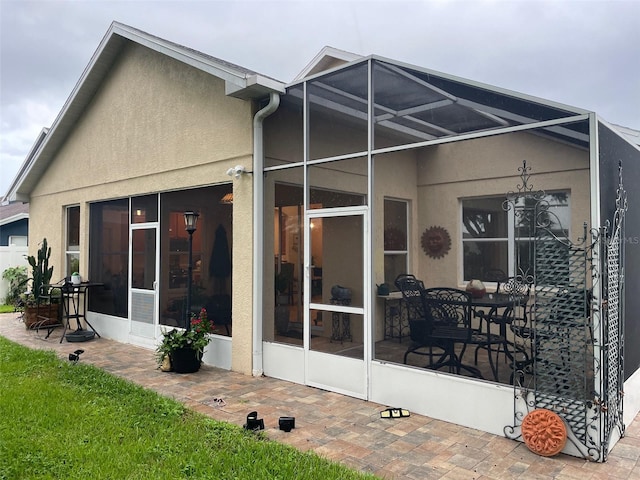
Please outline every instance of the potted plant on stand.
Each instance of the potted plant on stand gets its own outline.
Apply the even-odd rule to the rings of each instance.
[[[172,329],[167,331],[163,331],[162,340],[156,350],[156,357],[160,368],[164,371],[173,371],[179,373],[192,373],[198,371],[200,367],[204,348],[209,344],[210,340],[209,334],[214,331],[214,324],[208,319],[206,310],[202,308],[197,318],[192,318],[188,329]]]

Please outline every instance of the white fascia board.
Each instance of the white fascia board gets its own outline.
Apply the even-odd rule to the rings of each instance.
[[[46,137],[49,131],[49,128],[44,127],[38,135],[29,152],[12,181],[6,194],[3,198],[3,203],[8,203],[18,201],[28,202],[28,197],[17,192],[18,189],[21,184],[30,171],[34,162],[35,162],[36,154]]]
[[[20,213],[0,220],[0,226],[7,225],[14,222],[25,219],[29,219],[29,214],[27,213]]]
[[[317,66],[324,58],[329,57],[347,62],[351,62],[363,58],[362,56],[343,50],[328,46],[324,46],[321,50],[303,69],[294,79],[293,83],[306,78],[307,74]],[[324,71],[320,73],[325,73]]]
[[[290,83],[286,85],[287,88],[304,83],[337,71],[342,70],[354,65],[367,62],[372,57],[371,56],[367,57],[361,57],[349,62],[317,73],[310,76],[299,79],[297,79]]]
[[[534,96],[484,83],[429,69],[390,59],[376,55],[372,55],[371,59],[380,61],[401,67],[415,70],[427,74],[441,77],[445,79],[466,84],[473,87],[491,91],[516,98],[526,101],[541,104],[549,107],[563,110],[580,115],[592,113],[591,111]]]

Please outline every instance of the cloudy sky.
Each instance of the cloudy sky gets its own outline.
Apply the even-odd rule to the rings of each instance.
[[[328,1],[116,0],[103,1],[89,0],[0,0],[0,198],[4,195],[42,128],[51,126],[109,26],[114,20],[284,81],[291,81],[326,44],[361,55],[375,54],[594,111],[613,123],[640,130],[640,0],[518,0]]]

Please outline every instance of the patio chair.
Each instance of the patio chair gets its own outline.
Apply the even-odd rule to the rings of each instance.
[[[515,276],[502,279],[498,281],[495,294],[512,297],[514,301],[513,306],[505,307],[502,311],[492,310],[488,312],[477,310],[473,314],[480,319],[479,331],[489,332],[492,324],[501,325],[501,334],[505,337],[507,324],[514,335],[524,341],[530,341],[532,332],[527,317],[527,305],[526,301],[529,297],[531,285],[523,280],[522,276]],[[499,360],[500,353],[504,354],[505,358],[516,362],[516,368],[529,364],[531,356],[522,346],[505,340],[504,343],[495,345],[496,350],[488,351],[489,356],[492,351],[496,353],[496,366]],[[478,351],[482,349],[489,350],[488,345],[482,343],[475,348],[475,365],[478,361]],[[515,360],[516,354],[523,358]],[[512,352],[507,349],[512,346]]]
[[[493,343],[500,343],[505,340],[496,334],[480,332],[472,327],[471,321],[473,313],[472,295],[465,291],[453,288],[443,287],[426,289],[423,293],[425,316],[433,326],[430,334],[431,340],[444,348],[444,353],[438,361],[429,367],[436,369],[448,367],[450,372],[459,374],[463,370],[478,378],[484,377],[478,368],[463,363],[463,358],[467,345],[488,344],[490,349]],[[489,362],[493,377],[497,380],[497,371],[490,354]]]
[[[437,342],[433,342],[430,336],[432,326],[427,320],[425,316],[423,293],[425,289],[423,282],[411,274],[401,274],[396,279],[394,283],[403,296],[404,305],[408,320],[411,343],[405,353],[403,361],[406,365],[409,354],[425,355],[429,357],[429,365],[433,364],[433,348],[444,349]]]

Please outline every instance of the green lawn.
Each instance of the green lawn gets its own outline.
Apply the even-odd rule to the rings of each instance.
[[[14,312],[15,309],[13,305],[8,305],[0,304],[0,313],[10,313]]]
[[[272,479],[376,479],[323,459],[312,453],[302,453],[289,446],[277,443],[233,425],[216,421],[186,409],[181,404],[106,373],[89,365],[58,360],[54,352],[29,349],[0,337],[0,479]]]

